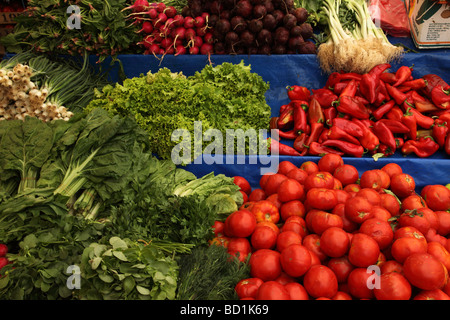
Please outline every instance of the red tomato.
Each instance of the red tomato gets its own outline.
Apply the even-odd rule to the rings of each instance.
[[[330,227],[324,231],[321,235],[320,240],[320,248],[327,256],[336,258],[344,256],[349,250],[350,241],[346,231],[341,228],[337,227]]]
[[[344,161],[342,157],[341,156],[336,154],[328,153],[321,157],[318,162],[318,167],[320,171],[325,171],[330,173],[333,174],[337,168],[343,165],[344,165]]]
[[[277,236],[280,232],[280,230],[278,226],[274,223],[269,221],[261,221],[263,222],[258,222],[255,229],[255,232],[257,228],[265,226],[272,228],[275,232]]]
[[[316,234],[310,234],[303,238],[302,244],[306,247],[318,257],[322,264],[328,257],[321,251],[320,246],[320,236]]]
[[[381,197],[379,192],[372,188],[363,188],[357,192],[356,196],[362,197],[368,200],[373,206],[377,206],[381,205]]]
[[[297,217],[295,216],[290,216],[292,217],[288,218],[281,228],[282,231],[292,231],[298,233],[302,238],[303,239],[308,233],[306,226],[306,223],[303,218],[300,218],[300,220],[295,220],[290,218],[293,217]]]
[[[309,250],[305,247],[299,243],[297,244],[292,244],[285,248],[281,251],[280,260],[283,271],[290,276],[296,278],[304,275],[308,271],[311,266],[311,256]]]
[[[427,253],[431,254],[433,256],[438,260],[445,266],[447,270],[450,270],[450,254],[449,252],[441,243],[437,242],[429,242],[427,246]]]
[[[351,197],[350,193],[342,189],[335,189],[334,191],[336,195],[337,203],[338,204],[342,203],[343,205]]]
[[[431,228],[430,228],[426,234],[425,235],[425,236],[427,243],[434,242],[436,242],[440,244],[444,247],[446,248],[447,246],[447,238],[438,234],[435,229]]]
[[[335,296],[338,290],[338,282],[336,276],[331,269],[324,265],[315,265],[310,268],[304,276],[303,281],[303,285],[310,296],[317,298],[323,297],[331,299],[334,295]]]
[[[281,220],[285,221],[291,216],[298,216],[303,218],[305,216],[306,212],[304,204],[299,200],[292,200],[281,204],[280,209]]]
[[[295,168],[291,170],[286,174],[286,177],[297,180],[297,181],[303,185],[308,175],[308,173],[304,170],[299,168]]]
[[[390,184],[390,177],[383,171],[379,169],[371,169],[373,170],[368,170],[362,173],[360,180],[360,184],[361,188],[372,188],[378,191],[384,189],[388,188]]]
[[[384,208],[389,211],[392,216],[398,215],[400,211],[400,203],[398,202],[396,197],[391,194],[385,193],[381,193],[380,196],[381,201],[380,205]]]
[[[352,300],[352,297],[347,293],[342,291],[338,291],[335,296],[334,296],[330,299],[335,300]]]
[[[215,236],[220,236],[224,234],[224,227],[225,223],[222,221],[220,221],[216,220],[213,225],[212,227],[214,231]]]
[[[420,291],[417,295],[414,296],[413,300],[450,300],[450,296],[446,293],[443,291],[439,289],[435,289],[433,290],[424,290]]]
[[[397,174],[403,173],[402,168],[396,163],[389,163],[387,164],[380,169],[385,172],[389,175],[390,178]]]
[[[363,222],[360,227],[359,232],[366,234],[372,237],[378,244],[380,250],[386,249],[392,242],[394,237],[394,233],[390,225],[387,221],[375,218],[371,218]]]
[[[257,188],[253,190],[248,197],[248,201],[251,202],[255,202],[263,200],[267,198],[267,196],[264,190],[259,188]]]
[[[403,199],[402,202],[401,206],[403,211],[416,209],[426,207],[426,204],[424,200],[420,195],[416,194],[413,194]]]
[[[251,191],[251,187],[249,182],[248,181],[248,180],[243,177],[239,176],[234,176],[233,179],[234,184],[241,188],[239,189],[241,190],[248,195],[250,195]]]
[[[356,267],[367,267],[376,264],[380,254],[380,250],[377,242],[371,237],[363,233],[354,234],[351,240],[350,247],[348,254],[349,261]]]
[[[402,227],[398,229],[394,232],[394,240],[396,240],[403,237],[408,237],[415,238],[419,240],[426,246],[427,244],[425,237],[417,228],[410,226],[406,226],[408,227]]]
[[[379,281],[379,287],[375,286],[374,291],[375,298],[378,300],[410,300],[412,293],[412,289],[410,284],[406,278],[402,275],[396,272],[389,272],[381,275]]]
[[[355,297],[361,299],[370,299],[374,298],[373,286],[375,286],[374,279],[376,282],[377,276],[373,272],[369,272],[367,268],[354,268],[350,273],[347,280],[348,288],[350,294]]]
[[[297,180],[288,178],[281,182],[277,190],[278,198],[282,203],[283,203],[294,200],[304,200],[305,192],[303,186]]]
[[[291,282],[284,285],[285,289],[289,292],[290,300],[309,300],[309,298],[308,294],[306,290],[300,283],[296,282]]]
[[[5,244],[0,244],[0,257],[5,257],[8,252],[8,246]]]
[[[411,175],[404,173],[399,173],[401,174],[394,175],[391,180],[391,184],[390,187],[391,191],[401,199],[405,198],[409,196],[415,192],[415,181]]]
[[[259,288],[263,282],[261,279],[257,278],[247,278],[241,280],[236,284],[235,289],[239,299],[250,298],[256,298],[257,293]]]
[[[356,196],[349,199],[345,204],[345,215],[349,220],[359,224],[373,217],[372,204],[366,199],[362,197]]]
[[[309,205],[313,208],[321,210],[332,210],[337,204],[337,197],[335,191],[336,190],[324,188],[312,188],[307,191],[306,196],[306,200]]]
[[[277,193],[279,185],[285,180],[288,179],[284,174],[277,173],[269,176],[265,185],[263,189],[268,197],[270,195],[276,193]]]
[[[448,276],[447,271],[442,263],[432,255],[428,253],[414,253],[407,257],[403,264],[403,269],[406,279],[414,286],[423,290],[430,290],[439,289],[445,285]]]
[[[227,249],[229,254],[233,256],[238,258],[240,262],[246,261],[247,257],[251,251],[251,246],[249,240],[246,238],[230,238],[229,240]]]
[[[313,188],[318,188],[333,189],[334,185],[334,178],[332,174],[328,172],[324,171],[326,172],[318,171],[320,172],[313,173],[309,175],[308,176],[305,181],[304,186],[306,191],[307,191]]]
[[[439,227],[439,219],[437,215],[434,211],[429,208],[419,208],[417,209],[416,209],[419,214],[421,214],[428,220],[430,224],[430,228],[437,230]]]
[[[344,190],[350,193],[351,196],[355,196],[357,192],[361,189],[361,186],[359,184],[351,183],[353,184],[349,184],[344,187]]]
[[[278,278],[277,276],[277,280],[276,278],[275,281],[283,285],[285,285],[289,283],[296,282],[296,279],[290,276],[286,273],[283,270]]]
[[[263,226],[255,229],[256,230],[252,233],[250,241],[252,246],[253,250],[266,249],[272,249],[275,247],[277,239],[277,233],[271,228],[267,226]]]
[[[289,292],[287,290],[283,285],[275,281],[267,281],[262,284],[259,288],[256,296],[256,300],[289,300],[290,298]]]
[[[345,215],[345,205],[344,203],[340,203],[335,206],[331,213],[340,216],[343,222],[343,229],[348,232],[352,232],[358,229],[359,226],[360,225],[348,219]]]
[[[311,218],[311,230],[315,233],[320,236],[327,228],[334,227],[343,228],[343,221],[341,217],[335,214],[324,211],[315,211],[311,213],[312,217]],[[307,218],[309,214],[308,212]]]
[[[450,212],[444,211],[435,211],[436,216],[437,215],[439,223],[439,226],[437,230],[438,233],[443,236],[446,236],[450,234]]]
[[[450,189],[449,189],[442,185],[428,185],[423,188],[421,192],[421,196],[423,197],[429,208],[435,211],[446,211],[450,209]]]
[[[332,258],[328,261],[327,265],[335,274],[339,283],[346,283],[349,275],[351,271],[355,268],[349,261],[347,255],[336,258]]]
[[[219,237],[215,237],[209,241],[210,246],[211,245],[215,245],[222,246],[226,248],[228,247],[229,242],[230,238],[226,236],[217,236]]]
[[[422,241],[416,238],[408,237],[401,237],[403,238],[395,239],[391,247],[391,253],[394,259],[400,263],[404,263],[407,257],[414,253],[427,253],[427,244],[424,245]]]
[[[416,210],[412,210],[410,211],[406,211],[400,215],[400,216],[397,220],[399,227],[403,227],[410,226],[414,227],[419,230],[422,234],[426,234],[430,227],[430,223],[426,217],[425,217]]]
[[[269,196],[264,200],[266,200],[270,201],[275,204],[278,210],[281,208],[281,204],[283,204],[279,201],[278,194],[274,193],[276,194],[273,194]]]
[[[276,174],[272,172],[268,172],[270,173],[264,173],[266,174],[262,175],[259,181],[259,184],[262,189],[264,189],[266,184],[268,180],[271,175]]]
[[[293,169],[297,169],[297,166],[295,165],[291,162],[286,160],[287,161],[281,161],[278,166],[277,173],[281,174],[286,175]]]
[[[251,211],[255,216],[257,222],[267,221],[275,223],[275,224],[279,222],[280,218],[280,216],[279,211],[274,203],[270,201],[266,200],[262,200],[257,202],[252,206]]]
[[[381,220],[388,222],[392,217],[389,211],[383,207],[379,206],[373,206],[372,208],[372,212],[373,216],[371,219],[375,218]],[[368,220],[370,220],[369,218]]]
[[[231,236],[244,238],[248,237],[252,234],[256,227],[257,221],[255,215],[251,212],[247,210],[243,209],[244,210],[239,210],[234,212],[227,217],[225,224],[228,224],[229,231]]]
[[[318,164],[312,161],[306,161],[301,164],[300,168],[308,173],[308,175],[313,174],[318,172],[319,170]]]
[[[248,197],[247,193],[246,193],[241,190],[239,190],[242,195],[243,199],[243,203],[244,203],[248,202]]]
[[[395,260],[388,260],[381,264],[380,269],[381,274],[384,274],[390,272],[395,272],[399,273],[403,275],[403,268],[402,264]]]
[[[335,170],[333,174],[334,178],[340,181],[344,187],[351,184],[355,184],[359,178],[359,173],[357,169],[353,165],[345,164],[344,164],[335,169]]]
[[[281,252],[286,248],[293,244],[301,244],[302,242],[302,237],[297,233],[293,231],[283,231],[278,235],[276,243],[276,247],[277,251]]]
[[[280,260],[280,254],[278,251],[267,249],[259,249],[252,253],[249,260],[250,272],[251,276],[262,279],[263,281],[267,281],[274,280],[280,276],[282,270]]]

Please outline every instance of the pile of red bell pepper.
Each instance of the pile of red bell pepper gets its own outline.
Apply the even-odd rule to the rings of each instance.
[[[403,155],[414,154],[420,157],[429,157],[440,149],[450,155],[450,86],[438,75],[430,74],[414,78],[412,66],[401,66],[395,71],[391,71],[391,64],[379,64],[365,74],[335,72],[330,74],[324,87],[310,90],[304,86],[295,85],[287,88],[289,103],[281,106],[279,116],[271,118],[270,129],[278,129],[279,138],[294,140],[292,147],[272,139],[272,143],[279,144],[279,154],[300,156],[307,155],[322,155],[328,153],[357,157],[361,157],[367,153],[373,156],[389,156],[400,150]]]

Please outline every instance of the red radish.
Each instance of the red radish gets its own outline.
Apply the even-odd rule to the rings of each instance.
[[[161,40],[163,41],[160,42],[160,46],[163,48],[167,49],[171,47],[172,47],[174,42],[172,38],[168,37],[165,38]]]
[[[146,14],[147,14],[150,19],[156,19],[158,15],[158,13],[156,9],[154,8],[152,8],[148,10]]]
[[[6,256],[6,255],[8,252],[8,248],[6,244],[0,244],[0,257],[2,257]]]
[[[194,18],[190,17],[185,17],[184,19],[184,23],[183,26],[187,29],[196,27],[194,26],[195,22]]]
[[[204,55],[209,55],[213,53],[213,45],[209,43],[203,43],[201,47],[200,48],[200,53]]]
[[[196,34],[200,36],[204,36],[207,32],[207,28],[206,27],[202,27],[200,28],[196,28]]]
[[[175,29],[174,29],[172,33],[171,32],[172,37],[176,40],[177,39],[185,39],[186,35],[186,29],[183,27],[179,27]]]
[[[157,19],[154,23],[155,28],[156,27],[159,27],[163,25],[164,25],[168,18],[167,18],[166,14],[162,13],[159,13],[157,17]]]
[[[182,55],[186,54],[187,53],[186,49],[183,45],[179,45],[175,47],[175,56]]]
[[[194,26],[198,28],[201,28],[205,26],[205,19],[201,16],[197,16],[194,20]]]
[[[184,22],[184,17],[181,15],[177,15],[173,17],[173,24],[175,27],[179,27],[183,26]]]
[[[164,13],[164,12],[166,8],[166,4],[164,2],[160,2],[156,4],[156,8],[159,13]]]
[[[141,31],[140,29],[138,32],[139,33],[144,32],[146,34],[151,34],[153,31],[154,30],[153,25],[152,23],[148,21],[144,21],[142,25]]]
[[[204,43],[213,44],[214,42],[214,38],[212,33],[211,32],[207,32],[203,37],[203,39]]]
[[[172,6],[168,6],[168,8],[167,6],[163,12],[170,18],[174,18],[177,13],[177,12],[176,8]]]
[[[155,43],[153,44],[149,47],[148,51],[153,54],[159,54],[159,53],[161,49],[159,45]]]
[[[154,42],[155,41],[153,35],[147,35],[142,41],[138,43],[138,45],[142,45],[146,48],[149,49]]]
[[[148,1],[146,0],[136,0],[133,5],[130,6],[123,9],[122,11],[130,9],[134,12],[143,12],[149,5]]]
[[[194,36],[196,37],[193,37],[193,45],[196,47],[201,47],[202,43],[203,45],[203,41],[202,37],[198,36]]]
[[[191,40],[195,37],[197,36],[196,31],[194,29],[190,28],[191,29],[185,29],[185,39],[190,40]]]
[[[198,46],[194,46],[189,48],[189,53],[192,54],[199,54],[200,50]]]

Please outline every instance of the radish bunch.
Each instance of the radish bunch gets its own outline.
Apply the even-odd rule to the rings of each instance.
[[[209,12],[209,23],[212,28],[214,40],[214,53],[219,54],[290,54],[303,53],[316,54],[315,44],[311,41],[307,41],[313,37],[313,30],[310,24],[306,22],[309,14],[305,8],[296,7],[293,0],[215,0],[211,1],[203,0],[188,0],[188,4],[182,11],[182,15],[194,17],[204,12]]]
[[[141,27],[138,32],[142,35],[142,40],[138,44],[145,49],[144,54],[162,55],[169,54],[179,55],[188,54],[211,54],[213,49],[213,35],[211,29],[208,24],[208,13],[202,12],[196,17],[188,16],[185,17],[178,12],[174,6],[167,6],[164,2],[154,3],[149,3],[145,0],[136,0],[133,5],[127,8],[132,10],[128,17]]]

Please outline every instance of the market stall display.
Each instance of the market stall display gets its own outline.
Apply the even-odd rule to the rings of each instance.
[[[273,300],[412,300],[429,299],[450,300],[449,264],[450,248],[450,187],[449,174],[450,134],[449,63],[447,50],[405,52],[408,46],[395,44],[372,21],[365,1],[310,1],[266,0],[161,2],[110,0],[80,2],[71,15],[59,1],[32,1],[11,35],[1,40],[13,50],[0,65],[2,100],[0,135],[0,299],[37,300]],[[352,45],[363,39],[376,41],[396,54],[371,61],[351,53],[340,43],[350,61],[336,68],[325,66],[320,48],[340,40],[337,33]],[[348,34],[346,22],[357,18],[359,28]],[[271,18],[281,19],[269,29]],[[302,51],[306,44],[315,50]],[[209,44],[202,51],[199,42]]]

